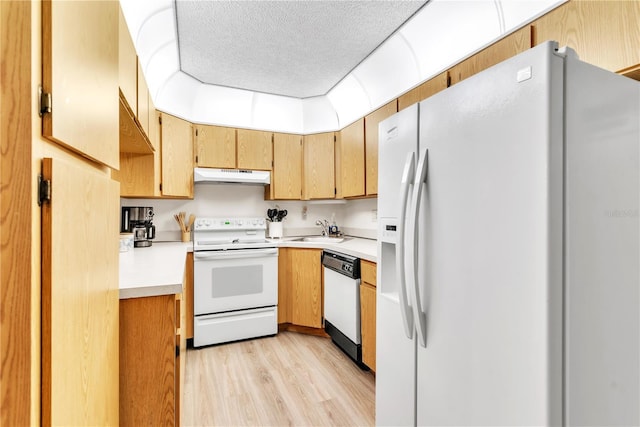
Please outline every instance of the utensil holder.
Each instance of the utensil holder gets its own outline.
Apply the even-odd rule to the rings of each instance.
[[[276,239],[282,238],[283,234],[283,223],[281,222],[269,222],[268,225],[269,237],[272,238],[278,238]]]
[[[191,240],[191,234],[189,231],[185,231],[181,233],[182,241],[183,242],[190,242]]]

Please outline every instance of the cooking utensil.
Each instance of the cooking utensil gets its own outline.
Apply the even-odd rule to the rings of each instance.
[[[279,210],[277,216],[277,221],[280,222],[284,219],[283,218],[287,215],[287,210]]]
[[[187,231],[191,231],[196,218],[194,214],[191,214],[189,218],[189,222],[187,227]]]
[[[268,217],[270,221],[274,222],[275,221],[278,214],[278,210],[276,209],[268,209],[267,214]]]

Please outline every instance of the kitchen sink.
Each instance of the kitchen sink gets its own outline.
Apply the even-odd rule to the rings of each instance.
[[[307,237],[302,238],[302,241],[306,242],[319,243],[339,243],[345,240],[341,237],[314,236],[309,236]]]

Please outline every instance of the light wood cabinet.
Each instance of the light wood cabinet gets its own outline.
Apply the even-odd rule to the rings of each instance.
[[[137,65],[137,54],[121,8],[119,8],[119,86],[125,100],[132,110],[134,115],[137,115]]]
[[[288,323],[299,326],[314,328],[322,328],[322,280],[321,249],[279,248],[279,272],[278,323]]]
[[[446,71],[428,80],[402,95],[398,99],[398,112],[437,93],[445,89],[449,86],[449,72]]]
[[[157,425],[179,425],[181,377],[182,371],[180,354],[181,338],[178,333],[181,323],[181,298],[175,295],[163,295],[120,300],[120,408],[120,419],[118,424],[122,426]]]
[[[141,67],[139,61],[136,61],[137,77],[137,117],[141,127],[145,135],[149,136],[149,126],[151,118],[150,116],[152,112],[149,105],[149,96],[150,98],[148,87]]]
[[[560,46],[568,46],[575,50],[579,57],[583,61],[611,71],[625,73],[626,69],[635,69],[640,62],[640,49],[637,44],[640,39],[640,1],[574,1],[566,3],[543,16],[533,23],[534,31],[533,45],[537,45],[548,40],[557,40]]]
[[[193,157],[192,127],[189,122],[167,114],[161,114],[161,121],[162,180],[161,189],[163,196],[184,197],[193,198]]]
[[[331,199],[335,197],[336,188],[335,175],[335,148],[335,132],[328,132],[319,134],[305,135],[303,138],[303,170],[302,197],[304,200],[317,199]]]
[[[236,129],[233,128],[209,125],[195,125],[196,166],[201,167],[226,168],[236,168]]]
[[[119,169],[118,128],[119,124],[118,83],[118,2],[66,2],[42,1],[42,53],[43,91],[51,94],[52,112],[43,116],[43,136],[85,157],[114,169]]]
[[[365,117],[365,164],[366,168],[365,175],[365,193],[368,197],[377,195],[378,187],[378,144],[379,140],[378,131],[378,126],[380,122],[394,114],[398,111],[396,99],[371,113]]]
[[[118,298],[119,290],[118,267],[119,197],[118,183],[88,163],[74,158],[67,161],[58,158],[43,160],[43,177],[51,182],[52,201],[42,205],[42,388],[41,399],[42,425],[118,425]],[[90,218],[68,220],[76,212],[90,212]]]
[[[365,160],[364,117],[336,133],[335,156],[336,184],[336,198],[345,198],[363,196],[365,195]]]
[[[108,168],[119,169],[118,40],[118,2],[63,2],[45,1],[32,3],[33,12],[41,12],[42,26],[28,15],[21,25],[32,25],[30,39],[10,26],[2,34],[19,37],[20,50],[8,49],[13,58],[3,57],[3,72],[19,60],[24,70],[42,69],[43,91],[51,95],[51,111],[42,117],[42,139],[35,134],[19,141],[31,146],[24,152],[47,153],[42,165],[42,178],[50,181],[51,201],[43,203],[40,220],[34,215],[32,245],[37,239],[42,251],[20,254],[39,267],[37,271],[41,278],[40,313],[36,316],[10,310],[2,313],[21,318],[20,332],[42,337],[36,352],[20,354],[19,340],[10,340],[18,346],[9,351],[3,347],[3,380],[5,368],[14,366],[8,353],[14,353],[38,370],[25,380],[41,390],[30,389],[32,422],[47,425],[118,425],[118,282],[119,184],[110,177]],[[8,73],[12,91],[19,91],[18,96],[31,101],[32,116],[24,115],[18,103],[11,105],[12,116],[16,121],[36,123],[39,119],[33,104],[32,88],[24,92],[19,79]],[[42,63],[36,58],[18,56],[38,44],[42,40]],[[32,158],[28,164],[29,176],[24,182],[34,185],[35,172]],[[3,157],[16,161],[22,158],[11,151],[5,152],[3,140]],[[6,405],[11,402],[3,381],[3,420]],[[21,194],[36,207],[36,191]],[[7,23],[5,13],[17,10],[2,4],[3,26]],[[7,195],[15,186],[9,185],[3,192],[3,204]],[[10,13],[9,18],[13,20],[25,17]],[[26,233],[22,238],[31,240],[31,233]],[[19,301],[7,300],[19,308]],[[10,391],[21,395],[21,389]]]
[[[273,138],[273,169],[271,177],[271,184],[265,187],[265,199],[292,200],[300,200],[302,197],[302,171],[303,153],[302,136],[293,134],[274,133]]]
[[[376,264],[372,262],[361,260],[361,278],[360,293],[361,315],[362,360],[364,364],[374,371],[376,370],[376,288],[377,284],[376,273]]]
[[[237,167],[241,169],[260,170],[271,170],[273,162],[273,150],[272,145],[273,137],[273,133],[264,131],[241,129],[237,129]]]
[[[527,26],[496,42],[467,59],[452,67],[449,71],[451,85],[455,84],[469,77],[518,54],[532,47],[532,40],[531,35],[532,31],[531,27]]]

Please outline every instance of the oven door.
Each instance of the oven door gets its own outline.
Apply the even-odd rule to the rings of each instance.
[[[213,251],[200,251],[194,253],[194,314],[199,315],[262,307],[277,306],[278,272],[278,248],[263,248],[261,249],[248,249]]]

